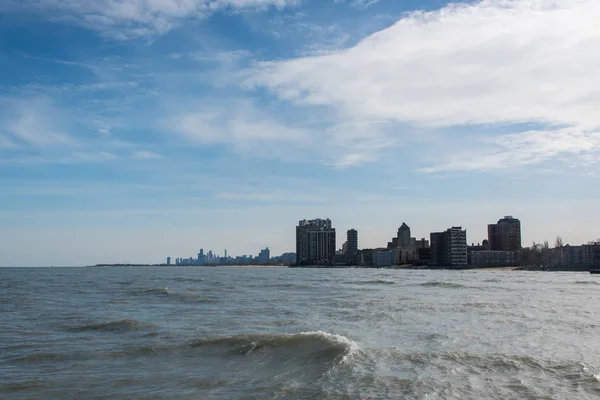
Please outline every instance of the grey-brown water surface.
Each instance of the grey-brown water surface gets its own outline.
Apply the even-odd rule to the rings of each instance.
[[[355,269],[207,268],[76,268],[0,269],[0,398],[5,399],[474,399],[600,399],[600,277],[584,273],[558,273],[499,271],[416,271]]]

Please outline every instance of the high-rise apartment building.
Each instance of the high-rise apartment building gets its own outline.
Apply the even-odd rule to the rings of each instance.
[[[333,263],[336,249],[336,232],[332,227],[330,219],[316,219],[312,220],[301,220],[296,228],[296,243],[297,265],[329,265]]]
[[[397,246],[411,246],[411,232],[410,228],[407,224],[403,222],[401,226],[398,230],[397,237],[398,238],[397,242]]]
[[[347,243],[346,254],[346,262],[350,265],[358,265],[358,231],[354,229],[347,230],[347,240],[346,245]]]
[[[171,257],[167,257],[166,262],[166,263],[169,267],[171,264]]]
[[[521,249],[521,225],[519,219],[514,218],[511,216],[506,216],[495,224],[488,224],[488,241],[490,250],[513,251],[517,251]]]
[[[358,231],[354,229],[351,229],[347,231],[347,253],[351,255],[356,255],[358,252]]]
[[[260,263],[265,263],[269,262],[270,258],[270,251],[268,247],[259,252],[259,254],[257,257],[257,261]]]
[[[448,267],[462,267],[467,266],[467,245],[466,230],[463,230],[462,227],[453,227],[443,232],[430,233],[430,243],[431,249],[429,265],[433,266]]]

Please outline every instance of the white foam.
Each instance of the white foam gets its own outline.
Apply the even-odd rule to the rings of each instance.
[[[330,341],[335,343],[347,345],[348,349],[348,353],[343,357],[342,362],[346,360],[348,356],[352,355],[358,352],[360,348],[358,344],[350,339],[342,335],[329,333],[322,331],[310,331],[298,333],[300,335],[313,336],[319,336],[325,338]]]

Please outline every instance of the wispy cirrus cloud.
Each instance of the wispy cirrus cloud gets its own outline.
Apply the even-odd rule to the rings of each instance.
[[[419,169],[423,172],[432,173],[436,172],[485,171],[495,169],[514,169],[555,159],[562,162],[554,165],[561,167],[588,167],[597,163],[600,158],[600,131],[585,131],[575,128],[566,128],[547,131],[540,130],[504,135],[493,139],[479,141],[480,145],[477,150],[447,156],[433,166]]]
[[[46,0],[41,2],[37,0],[7,0],[0,3],[0,13],[19,12],[38,12],[48,18],[61,20],[74,23],[96,31],[105,36],[121,40],[137,38],[143,38],[166,33],[185,20],[202,19],[215,12],[226,10],[239,12],[264,10],[270,7],[282,8],[299,4],[301,0],[96,0],[92,1],[82,0]]]
[[[600,46],[600,28],[595,16],[600,15],[600,3],[594,0],[485,0],[472,3],[457,3],[433,12],[414,12],[407,14],[392,26],[368,37],[353,47],[321,55],[261,63],[253,69],[246,83],[251,88],[266,88],[282,99],[298,105],[332,109],[339,121],[387,121],[394,124],[434,128],[496,124],[533,123],[544,127],[528,145],[536,149],[527,162],[536,162],[560,155],[572,155],[579,151],[592,151],[587,137],[600,125],[600,98],[596,87],[589,82],[600,82],[600,53],[594,50]],[[526,157],[516,143],[531,141],[532,133],[514,131],[514,135],[498,139],[498,145],[503,147],[503,156],[496,159],[483,157],[480,161],[491,168],[501,165],[501,157]],[[556,149],[565,126],[579,132],[578,137],[565,152]],[[377,131],[379,135],[400,141],[411,139],[410,129],[399,129],[397,133]],[[349,162],[366,158],[364,153],[349,154]]]
[[[215,106],[198,105],[176,115],[170,118],[165,127],[171,132],[189,143],[202,146],[207,145],[223,144],[231,146],[239,153],[254,156],[281,158],[292,154],[289,147],[306,148],[312,145],[313,136],[310,130],[284,123],[258,110],[250,102],[236,102],[232,104],[219,107]]]
[[[48,98],[42,97],[34,98],[0,98],[0,104],[4,110],[0,112],[0,130],[2,147],[7,148],[24,147],[75,147],[79,145],[77,139],[67,133],[63,124],[60,110],[56,108]]]

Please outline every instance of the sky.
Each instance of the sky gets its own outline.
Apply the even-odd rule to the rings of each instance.
[[[600,3],[596,0],[488,0],[451,3],[439,0],[4,0],[0,2],[0,266],[80,265],[107,262],[163,263],[166,257],[190,257],[202,249],[231,255],[256,254],[267,245],[274,255],[295,250],[295,225],[304,218],[332,218],[340,248],[348,229],[357,228],[360,248],[385,246],[404,221],[418,238],[458,225],[466,229],[469,244],[485,240],[488,225],[509,214],[521,220],[524,245],[561,236],[572,245],[600,238],[600,28]]]

